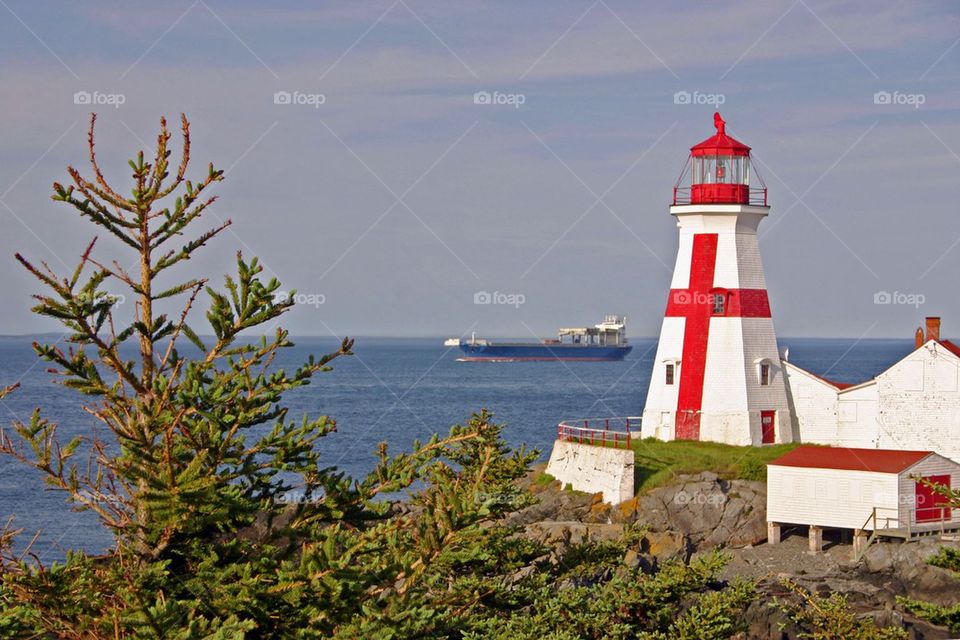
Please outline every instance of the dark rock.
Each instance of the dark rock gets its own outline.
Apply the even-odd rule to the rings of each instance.
[[[678,531],[688,536],[697,549],[711,549],[717,547],[738,547],[758,544],[766,539],[766,489],[764,483],[740,480],[726,481],[709,471],[694,475],[680,476],[675,484],[655,489],[639,499],[634,514],[635,521],[655,531]]]

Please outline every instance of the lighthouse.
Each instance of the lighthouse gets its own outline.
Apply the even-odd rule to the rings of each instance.
[[[758,226],[769,213],[766,188],[751,165],[750,148],[726,133],[724,121],[718,112],[714,116],[716,134],[691,148],[687,163],[675,187],[670,212],[676,219],[679,230],[679,246],[643,416],[643,429],[661,439],[707,440],[739,445],[769,444],[793,441],[793,420],[769,303],[757,236]]]

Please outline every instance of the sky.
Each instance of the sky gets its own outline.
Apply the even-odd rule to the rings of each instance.
[[[591,325],[608,313],[627,315],[631,336],[655,336],[659,331],[677,247],[677,228],[667,208],[690,146],[713,134],[713,112],[719,107],[730,133],[753,147],[755,167],[767,184],[772,211],[759,232],[776,331],[783,337],[909,338],[926,315],[942,315],[944,336],[960,336],[960,210],[960,6],[952,2],[823,2],[814,0],[654,3],[591,1],[270,3],[199,0],[157,3],[0,1],[0,334],[56,331],[57,325],[28,312],[37,284],[13,259],[15,251],[68,273],[97,229],[48,195],[71,164],[85,172],[88,114],[96,110],[99,159],[110,181],[129,190],[127,159],[152,145],[161,115],[174,122],[182,111],[192,122],[192,175],[202,177],[209,161],[226,172],[203,227],[231,218],[233,225],[175,275],[223,280],[238,250],[261,258],[267,273],[300,295],[283,325],[300,335],[549,337],[560,326]],[[102,235],[96,253],[101,260],[130,260],[123,246]]]

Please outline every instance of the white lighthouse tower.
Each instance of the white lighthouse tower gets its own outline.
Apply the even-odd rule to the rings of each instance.
[[[706,440],[742,445],[788,442],[793,439],[793,423],[766,288],[757,235],[758,224],[769,214],[765,187],[751,167],[750,148],[726,134],[724,121],[717,112],[714,117],[717,134],[691,148],[689,160],[674,190],[674,202],[670,208],[679,228],[679,248],[643,417],[643,430],[665,440],[676,439]]]

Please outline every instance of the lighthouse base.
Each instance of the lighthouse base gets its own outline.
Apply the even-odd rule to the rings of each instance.
[[[727,413],[702,413],[686,420],[696,420],[698,436],[695,440],[716,442],[739,446],[757,446],[794,442],[793,414],[786,410],[769,410],[765,411],[731,412]],[[644,413],[643,419],[644,429],[655,438],[665,441],[693,438],[678,436],[676,412],[656,412],[649,411]],[[689,429],[680,429],[680,433],[689,433]]]

